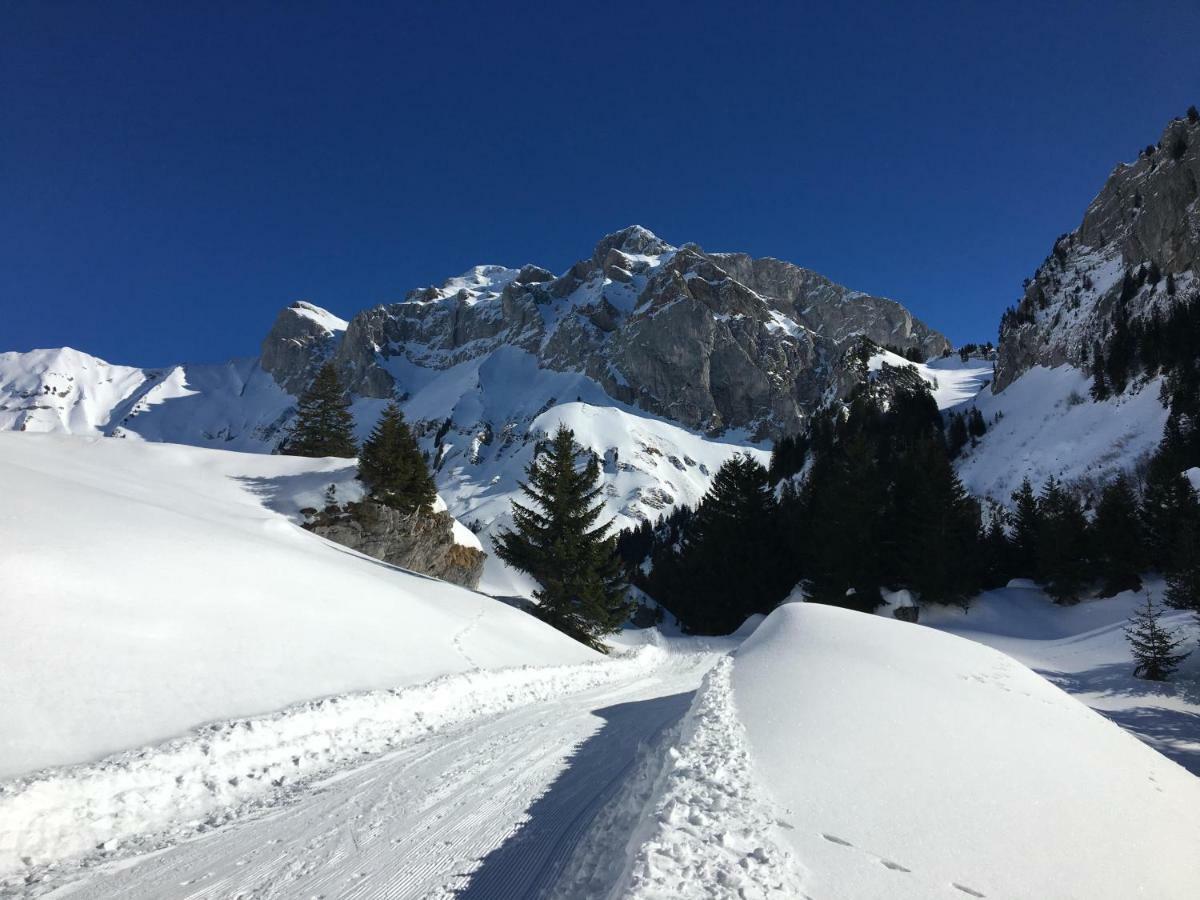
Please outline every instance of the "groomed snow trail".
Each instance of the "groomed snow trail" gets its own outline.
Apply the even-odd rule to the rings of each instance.
[[[579,692],[537,700],[500,713],[475,718],[407,742],[385,755],[354,765],[211,830],[199,830],[166,847],[137,855],[39,869],[36,883],[8,888],[11,896],[93,898],[419,898],[455,897],[496,899],[540,897],[553,886],[591,822],[633,771],[641,750],[685,717],[700,681],[720,656],[719,650],[663,653],[661,664]]]

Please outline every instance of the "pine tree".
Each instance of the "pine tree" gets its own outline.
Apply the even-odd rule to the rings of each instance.
[[[1103,581],[1101,596],[1109,597],[1126,590],[1139,590],[1141,586],[1140,573],[1146,569],[1145,551],[1136,497],[1128,479],[1123,474],[1103,489],[1092,528],[1093,554]]]
[[[1005,586],[1013,576],[1013,545],[1007,534],[1005,527],[1007,515],[1003,508],[994,508],[988,525],[981,538],[982,569],[982,587],[992,589]]]
[[[497,555],[512,567],[530,575],[541,584],[534,596],[538,603],[535,614],[554,627],[595,648],[607,650],[600,638],[618,629],[632,610],[623,581],[611,521],[598,525],[603,509],[600,463],[594,454],[587,454],[581,467],[580,460],[585,454],[569,428],[561,425],[544,451],[531,460],[520,488],[532,504],[512,503],[513,528],[501,531],[496,540]]]
[[[898,545],[898,574],[903,585],[917,592],[922,602],[956,603],[965,605],[980,588],[978,535],[980,530],[980,514],[978,504],[968,496],[945,453],[930,439],[914,446],[901,465],[894,483],[895,507],[893,532]]]
[[[1036,495],[1028,478],[1026,476],[1019,490],[1012,495],[1014,510],[1012,542],[1013,548],[1013,564],[1019,576],[1039,580],[1038,551],[1041,529],[1041,516]]]
[[[1176,541],[1173,561],[1167,577],[1166,603],[1173,608],[1193,610],[1200,617],[1200,527],[1197,523],[1187,522],[1182,528]]]
[[[727,458],[714,477],[684,537],[679,559],[683,591],[676,590],[670,606],[692,633],[727,634],[739,627],[750,614],[770,612],[785,596],[795,581],[786,575],[778,525],[778,506],[765,468],[746,453]]]
[[[969,414],[968,429],[971,436],[976,439],[983,436],[987,430],[986,424],[980,411],[977,407],[972,407]]]
[[[1040,525],[1038,537],[1038,569],[1047,592],[1060,604],[1078,603],[1080,593],[1090,579],[1087,555],[1087,523],[1077,499],[1059,482],[1051,476],[1044,487],[1038,502]]]
[[[1145,606],[1135,611],[1125,632],[1136,662],[1134,676],[1155,681],[1166,681],[1191,652],[1176,653],[1184,639],[1161,625],[1162,608],[1153,603],[1151,595],[1147,592]]]
[[[297,418],[283,447],[283,452],[292,455],[310,457],[330,457],[351,458],[357,455],[358,449],[353,434],[354,421],[349,411],[350,401],[333,365],[327,362],[320,369],[311,384],[299,400]]]
[[[432,506],[436,499],[436,488],[423,455],[397,404],[391,401],[384,409],[379,420],[362,448],[358,466],[359,476],[368,489],[372,499],[405,512],[412,512]]]
[[[952,412],[946,440],[948,456],[952,459],[956,458],[961,452],[963,447],[967,444],[969,437],[966,421],[962,415]]]
[[[1173,568],[1177,537],[1187,524],[1200,522],[1200,504],[1193,489],[1181,471],[1175,453],[1170,450],[1168,437],[1159,452],[1151,459],[1146,475],[1141,507],[1141,520],[1148,561],[1153,568],[1164,572]]]

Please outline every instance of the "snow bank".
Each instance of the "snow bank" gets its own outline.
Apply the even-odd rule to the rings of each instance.
[[[733,705],[730,678],[732,659],[726,655],[708,673],[683,721],[647,750],[625,788],[595,822],[589,836],[570,863],[568,876],[556,887],[555,898],[586,896],[684,900],[709,897],[803,897],[803,871],[776,833],[774,808],[754,779],[743,730]]]
[[[219,824],[249,804],[269,804],[298,785],[385,752],[418,737],[474,718],[652,673],[670,654],[663,646],[648,645],[625,655],[572,666],[526,667],[456,674],[410,688],[337,696],[303,704],[271,715],[210,725],[161,746],[123,753],[93,764],[46,772],[0,786],[0,878],[16,874],[18,883],[28,869],[99,850],[108,854],[133,841],[140,850]]]
[[[759,776],[785,809],[782,835],[811,874],[806,892],[823,898],[1048,897],[1063,898],[1193,898],[1200,880],[1200,860],[1195,852],[1200,819],[1200,781],[1012,659],[986,647],[919,626],[812,604],[788,604],[774,611],[738,651],[733,678],[734,696]]]
[[[1200,652],[1193,652],[1170,682],[1156,683],[1133,677],[1134,663],[1123,631],[1133,611],[1145,603],[1145,593],[1123,592],[1111,598],[1091,599],[1070,607],[1059,606],[1031,581],[1015,580],[1006,588],[988,591],[973,600],[967,612],[956,607],[926,606],[921,610],[921,623],[996,648],[1026,665],[1195,774],[1200,775]],[[1189,611],[1164,608],[1163,624],[1187,639],[1184,649],[1196,646],[1200,625]],[[1160,602],[1166,587],[1161,579],[1147,580],[1146,587]]]
[[[0,630],[6,640],[0,666],[0,778],[91,760],[134,747],[161,742],[208,722],[266,713],[303,701],[355,691],[408,686],[457,672],[532,664],[563,665],[598,659],[595,653],[516,609],[468,590],[387,566],[316,537],[289,521],[286,515],[302,505],[317,505],[328,484],[348,481],[347,462],[224,452],[176,445],[49,435],[0,433],[0,570],[5,574]]]

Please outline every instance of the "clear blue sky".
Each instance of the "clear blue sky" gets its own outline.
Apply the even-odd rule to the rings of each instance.
[[[957,342],[995,337],[998,317],[1060,233],[1072,229],[1111,168],[1158,138],[1167,120],[1200,99],[1200,3],[1184,2],[865,4],[739,3],[266,3],[6,3],[0,20],[0,350],[69,344],[117,362],[147,365],[253,354],[280,306],[303,297],[345,316],[483,262],[536,262],[557,271],[586,255],[600,235],[636,221],[669,240],[791,259],[855,288],[896,297]]]

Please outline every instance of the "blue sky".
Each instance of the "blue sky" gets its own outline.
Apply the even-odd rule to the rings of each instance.
[[[587,254],[599,236],[636,221],[673,242],[786,258],[859,289],[895,297],[957,342],[995,338],[998,317],[1060,233],[1072,229],[1114,165],[1158,138],[1166,121],[1200,100],[1200,4],[1189,2],[865,4],[695,3],[633,4],[8,3],[0,17],[0,350],[71,345],[117,362],[146,365],[253,354],[280,306],[305,298],[346,316],[484,262],[537,263],[558,271]]]

